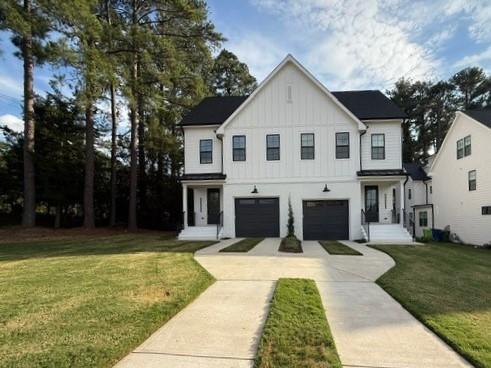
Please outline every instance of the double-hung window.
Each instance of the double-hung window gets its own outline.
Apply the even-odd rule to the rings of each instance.
[[[468,172],[468,187],[469,191],[475,191],[477,186],[477,177],[476,170],[473,170]]]
[[[336,133],[336,159],[346,159],[350,157],[349,133],[350,132],[339,132],[341,133]]]
[[[232,140],[233,142],[233,161],[245,161],[246,159],[246,139],[245,135],[239,135],[237,136],[233,136]]]
[[[267,160],[270,161],[280,160],[280,136],[281,135],[277,134],[266,135],[266,143],[267,153],[266,151]]]
[[[314,159],[315,153],[315,142],[314,134],[312,133],[305,133],[301,134],[301,159],[304,160],[310,160]]]
[[[213,144],[212,139],[203,139],[205,140],[200,140],[200,164],[211,164],[212,162],[212,154]]]
[[[428,212],[426,211],[421,211],[419,214],[419,226],[422,227],[428,227]]]
[[[471,155],[472,151],[471,146],[471,137],[470,135],[457,141],[457,159],[460,159],[467,156]]]
[[[385,134],[372,134],[371,137],[371,159],[374,160],[384,160],[385,158]]]

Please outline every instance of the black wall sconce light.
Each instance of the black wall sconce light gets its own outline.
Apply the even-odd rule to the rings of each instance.
[[[327,192],[325,193],[330,192],[330,190],[327,186],[327,184],[326,184],[323,190],[323,192]]]
[[[254,187],[251,193],[253,194],[257,194],[258,192],[258,191],[255,184]]]

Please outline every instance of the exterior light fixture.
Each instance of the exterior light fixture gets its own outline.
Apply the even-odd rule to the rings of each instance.
[[[323,192],[330,192],[330,190],[327,186],[327,184],[326,184],[323,190]]]
[[[253,194],[257,194],[258,192],[258,191],[255,184],[254,187],[251,193]]]

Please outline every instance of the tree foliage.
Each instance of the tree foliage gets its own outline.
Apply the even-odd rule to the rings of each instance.
[[[221,96],[238,96],[249,95],[257,86],[256,80],[249,72],[248,66],[244,63],[240,62],[236,55],[225,49],[223,49],[214,61],[211,73],[211,86],[215,94]]]

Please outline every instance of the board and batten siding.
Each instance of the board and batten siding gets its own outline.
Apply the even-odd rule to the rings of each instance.
[[[202,173],[219,173],[222,169],[222,151],[221,147],[222,143],[216,136],[215,131],[218,126],[205,126],[201,127],[184,127],[184,141],[185,147],[184,152],[185,164],[184,168],[185,174]],[[212,139],[213,143],[212,164],[200,164],[200,139]]]
[[[401,120],[388,120],[386,121],[365,121],[365,123],[368,127],[366,134],[363,135],[361,139],[362,151],[362,170],[379,169],[402,169],[402,133]],[[371,134],[385,134],[385,160],[372,160],[371,155]]]
[[[330,178],[338,180],[354,180],[359,166],[359,135],[357,123],[314,84],[293,64],[287,64],[278,73],[233,119],[225,129],[223,140],[224,148],[224,171],[227,175],[227,182],[268,181],[272,179],[276,180],[309,181],[309,179]],[[335,159],[335,132],[350,132],[350,159]],[[311,160],[301,160],[301,133],[315,133],[315,158]],[[266,136],[270,134],[280,134],[280,161],[266,161]],[[236,163],[232,159],[232,139],[233,135],[246,135],[246,161]],[[287,99],[289,88],[291,92],[291,100]]]
[[[482,206],[491,206],[491,129],[475,121],[463,114],[458,114],[449,132],[434,164],[431,171],[433,191],[433,199],[435,214],[435,227],[441,229],[450,224],[451,233],[455,233],[466,243],[480,245],[491,242],[491,215],[482,215]],[[471,155],[457,160],[456,141],[470,134],[472,151]],[[475,191],[468,191],[468,173],[471,169],[477,171],[477,186]]]

